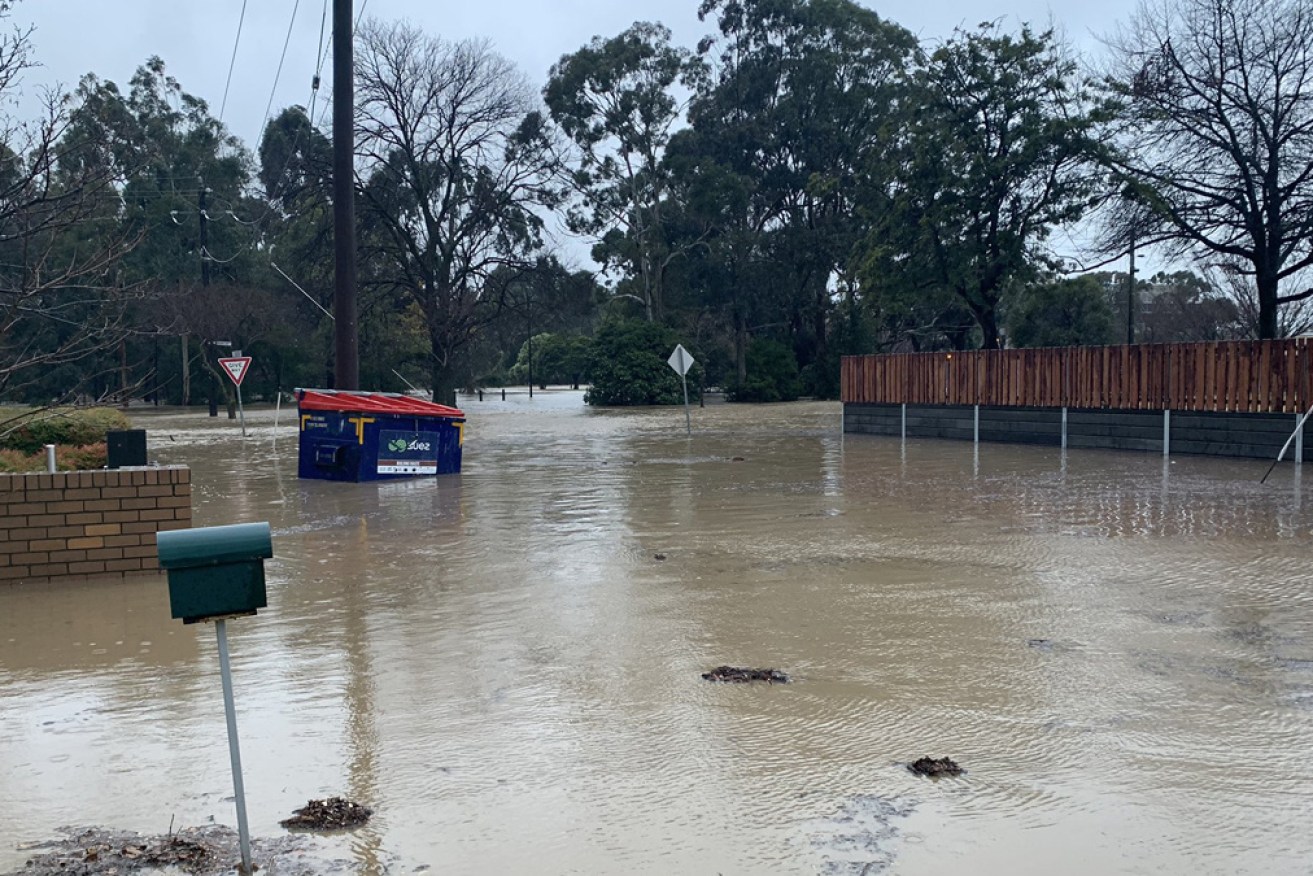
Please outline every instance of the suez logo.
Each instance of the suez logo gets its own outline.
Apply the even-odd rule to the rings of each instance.
[[[387,444],[387,450],[394,452],[427,452],[431,450],[432,446],[430,442],[414,439],[408,440],[404,438],[390,440]]]

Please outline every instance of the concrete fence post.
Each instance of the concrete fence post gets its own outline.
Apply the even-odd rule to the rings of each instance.
[[[1303,459],[1304,429],[1302,428],[1303,416],[1296,413],[1295,454],[1294,459],[1296,466],[1301,466]]]
[[[901,437],[904,442],[907,436],[907,404],[902,402],[901,409]]]
[[[980,438],[980,407],[978,404],[974,406],[974,442],[978,445]]]
[[[1061,448],[1065,450],[1068,446],[1068,410],[1065,406],[1062,408],[1061,421]]]
[[[1163,456],[1166,457],[1170,455],[1170,421],[1171,415],[1170,410],[1165,409],[1163,413]]]

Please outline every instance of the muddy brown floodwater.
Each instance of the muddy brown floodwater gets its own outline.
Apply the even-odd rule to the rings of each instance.
[[[463,476],[398,483],[341,485],[296,480],[294,419],[285,411],[275,450],[272,411],[255,412],[247,441],[232,423],[187,413],[143,413],[153,457],[194,467],[198,525],[270,520],[276,540],[267,611],[229,624],[252,831],[265,837],[307,800],[340,795],[374,808],[365,828],[325,841],[367,872],[522,873],[1307,874],[1313,853],[1313,600],[1310,595],[1313,499],[1288,467],[1260,486],[1265,463],[989,445],[841,435],[838,405],[818,403],[695,410],[695,435],[684,437],[682,411],[586,411],[575,393],[542,396],[464,405],[470,416]],[[170,621],[163,577],[0,589],[0,873],[21,868],[29,853],[15,849],[69,824],[148,832],[234,820],[213,631]],[[700,673],[721,665],[779,667],[791,684],[709,685]],[[958,778],[918,778],[906,766],[922,756],[951,757],[968,770]]]

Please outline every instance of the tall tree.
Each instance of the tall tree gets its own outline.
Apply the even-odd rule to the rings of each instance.
[[[1109,42],[1115,56],[1107,80],[1110,91],[1121,101],[1123,117],[1116,168],[1159,221],[1155,232],[1178,250],[1251,280],[1257,300],[1259,337],[1278,337],[1281,306],[1313,297],[1313,286],[1297,276],[1313,264],[1313,2],[1306,0],[1157,0],[1146,4]],[[1284,289],[1298,279],[1294,291]]]
[[[1095,162],[1099,154],[1098,127],[1106,113],[1078,80],[1075,62],[1065,57],[1052,32],[1035,32],[1025,25],[1015,36],[986,23],[975,31],[957,33],[927,57],[909,79],[900,133],[878,163],[867,208],[872,224],[866,268],[868,282],[874,291],[891,288],[953,294],[974,317],[985,349],[1000,345],[999,312],[1004,295],[1041,269],[1059,267],[1044,245],[1054,228],[1080,219],[1100,189]]]
[[[483,41],[450,42],[426,35],[410,25],[367,22],[358,35],[357,70],[357,142],[361,167],[363,220],[376,231],[365,252],[376,259],[383,277],[418,306],[430,341],[430,377],[435,400],[453,402],[462,375],[460,357],[495,311],[483,306],[486,279],[500,265],[530,263],[543,245],[544,213],[562,202],[557,174],[561,159],[559,146],[522,75]]]
[[[670,31],[663,25],[639,22],[609,40],[599,37],[571,55],[564,56],[552,69],[543,96],[554,120],[579,149],[579,167],[573,179],[580,201],[567,217],[572,230],[596,237],[609,237],[611,245],[595,249],[603,264],[619,258],[636,277],[648,321],[662,318],[666,269],[682,250],[669,246],[662,214],[669,191],[668,169],[662,164],[667,144],[684,111],[676,90],[697,88],[704,67],[690,51],[670,45]]]
[[[243,295],[224,304],[221,287],[248,286],[257,280],[256,235],[239,217],[262,212],[247,194],[252,160],[242,144],[211,114],[205,101],[185,91],[157,55],[136,70],[125,93],[116,83],[87,73],[75,91],[66,167],[101,168],[121,179],[121,227],[140,237],[140,244],[123,263],[121,281],[140,286],[145,301],[130,312],[137,342],[127,351],[153,373],[161,370],[157,341],[164,336],[180,337],[183,352],[178,367],[166,369],[181,378],[173,387],[175,399],[188,402],[193,369],[203,381],[210,401],[227,400],[230,417],[236,417],[235,398],[216,361],[220,351],[209,343],[220,339],[241,344],[248,338],[211,332],[219,323],[200,314],[235,307],[238,301],[267,300]]]
[[[704,224],[708,264],[703,285],[732,328],[738,382],[746,380],[748,338],[753,330],[766,326],[791,342],[807,363],[823,358],[836,278],[847,273],[847,260],[856,232],[851,199],[867,156],[882,149],[883,133],[897,99],[897,81],[916,44],[910,33],[849,0],[704,0],[698,14],[716,21],[718,35],[704,40],[699,48],[712,67],[712,76],[689,108],[690,128],[671,149],[690,214]]]

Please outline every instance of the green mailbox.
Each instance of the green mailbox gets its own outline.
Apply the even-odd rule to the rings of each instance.
[[[159,563],[168,573],[172,617],[188,623],[240,615],[254,615],[257,609],[267,605],[263,560],[272,557],[271,531],[268,523],[251,523],[184,530],[159,532],[157,538]]]

